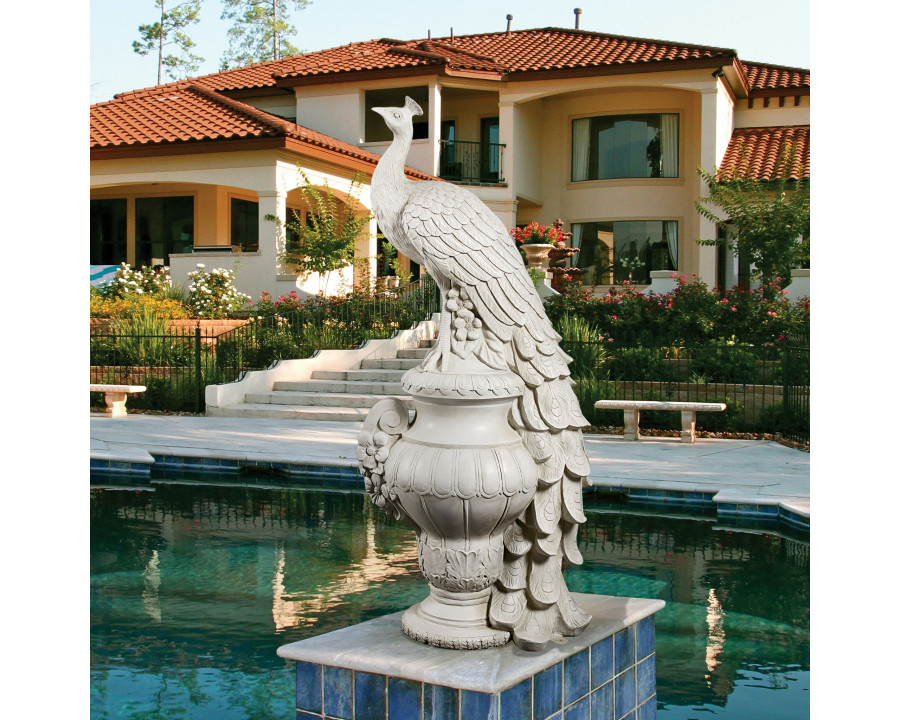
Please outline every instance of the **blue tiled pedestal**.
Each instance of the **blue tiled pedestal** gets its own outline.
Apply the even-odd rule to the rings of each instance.
[[[278,648],[278,655],[297,661],[297,719],[379,720],[651,720],[656,718],[655,641],[653,615],[664,606],[664,601],[574,593],[577,602],[594,618],[581,635],[536,653],[521,650],[512,643],[489,650],[448,650],[420,644],[402,633],[400,612]]]

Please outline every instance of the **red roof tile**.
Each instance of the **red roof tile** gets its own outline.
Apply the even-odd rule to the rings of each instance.
[[[90,148],[100,148],[169,145],[194,141],[272,137],[285,137],[333,151],[365,162],[374,167],[380,157],[376,154],[267,113],[245,103],[224,96],[200,84],[186,81],[157,88],[155,92],[147,91],[126,94],[114,100],[91,106]],[[407,168],[407,174],[414,177],[433,179],[429,175]]]
[[[810,71],[805,69],[742,61],[749,88],[751,93],[772,90],[804,90],[808,92],[810,87]]]
[[[730,49],[605,34],[573,29],[544,28],[538,29],[448,37],[431,40],[402,41],[388,38],[365,41],[229,70],[199,78],[206,86],[220,91],[274,87],[278,78],[288,79],[403,68],[426,67],[504,72],[513,75],[517,73],[599,67],[611,67],[694,60],[731,61],[737,53]],[[132,93],[124,93],[116,97],[124,97]]]
[[[728,179],[739,173],[745,174],[749,179],[764,180],[772,180],[778,178],[777,163],[780,153],[789,146],[793,147],[793,157],[789,172],[790,179],[810,179],[810,125],[799,126],[763,127],[735,129],[717,173],[719,179]]]

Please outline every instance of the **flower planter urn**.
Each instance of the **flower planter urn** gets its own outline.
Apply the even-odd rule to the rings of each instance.
[[[550,251],[554,249],[555,246],[551,244],[535,243],[523,244],[522,247],[526,255],[527,267],[542,268],[546,269],[549,258]]]

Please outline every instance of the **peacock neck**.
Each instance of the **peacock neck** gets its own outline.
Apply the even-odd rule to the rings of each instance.
[[[409,138],[395,136],[394,140],[380,159],[373,174],[372,186],[373,202],[379,220],[392,221],[402,208],[406,200],[406,185],[408,181],[405,176],[404,169],[411,142]]]

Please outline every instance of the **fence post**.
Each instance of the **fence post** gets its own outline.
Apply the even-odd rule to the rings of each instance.
[[[204,390],[202,377],[201,358],[201,330],[199,322],[195,328],[195,341],[194,345],[196,384],[196,412],[201,412],[204,408]]]

